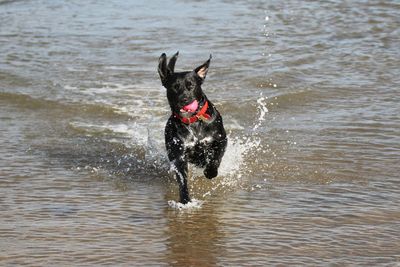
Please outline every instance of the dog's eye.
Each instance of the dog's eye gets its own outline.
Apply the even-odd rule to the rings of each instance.
[[[175,91],[178,91],[180,87],[179,84],[175,84],[174,87]]]

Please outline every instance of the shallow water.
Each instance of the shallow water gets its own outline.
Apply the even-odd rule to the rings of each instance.
[[[400,262],[400,185],[399,181],[400,135],[400,69],[400,5],[394,1],[311,2],[295,1],[181,1],[88,1],[0,1],[0,265],[67,266],[75,265],[212,266],[333,265],[398,266]],[[210,181],[202,177],[201,170],[191,169],[190,192],[196,200],[189,208],[176,204],[178,193],[176,183],[170,173],[164,149],[163,130],[169,114],[167,101],[156,70],[159,55],[164,52],[172,56],[178,49],[180,53],[176,69],[181,70],[191,69],[213,56],[209,73],[203,89],[221,112],[229,135],[229,145],[217,179]]]

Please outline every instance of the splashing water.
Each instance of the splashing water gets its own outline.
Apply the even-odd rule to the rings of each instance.
[[[262,124],[265,121],[268,110],[266,104],[267,97],[261,97],[257,101],[257,108],[259,111],[259,115],[250,135],[248,136],[235,136],[231,133],[228,134],[228,145],[219,169],[219,176],[223,179],[219,179],[215,186],[210,190],[202,195],[203,198],[213,194],[214,192],[222,190],[225,188],[233,188],[239,186],[244,178],[249,172],[250,167],[249,165],[248,158],[255,153],[259,154],[267,151],[262,146],[261,141],[257,134],[257,130]]]
[[[185,204],[171,200],[168,201],[168,204],[170,208],[178,210],[183,211],[183,210],[188,211],[195,209],[201,208],[201,207],[204,202],[205,201],[198,200],[194,198],[192,198],[191,201]]]
[[[231,190],[246,183],[246,179],[251,171],[254,155],[260,157],[262,153],[266,153],[267,150],[263,149],[257,130],[261,127],[265,120],[268,112],[266,100],[269,98],[261,96],[256,101],[257,105],[258,115],[254,123],[254,126],[250,128],[250,133],[245,134],[246,129],[235,121],[231,122],[234,124],[233,129],[228,123],[226,128],[229,130],[228,137],[228,145],[219,169],[219,176],[218,178],[206,183],[208,188],[201,190],[196,183],[192,190],[197,190],[197,196],[203,199],[214,194],[218,194],[225,190]],[[173,176],[175,172],[171,170],[171,166],[167,159],[162,136],[162,129],[156,128],[149,128],[149,126],[138,123],[131,125],[120,124],[108,125],[82,125],[74,122],[73,127],[84,131],[90,135],[92,131],[111,132],[127,137],[128,141],[123,143],[128,147],[144,152],[144,156],[139,167],[144,168],[150,167],[163,173],[168,173]],[[168,205],[172,208],[181,210],[183,209],[200,208],[204,201],[192,199],[192,202],[185,205],[172,200],[168,201]],[[199,177],[203,178],[203,170],[190,165],[191,178]],[[123,158],[117,161],[127,161],[134,156],[130,155],[127,160]],[[127,164],[118,164],[117,168],[121,168]],[[135,168],[130,163],[129,168]],[[135,173],[133,171],[128,173]]]
[[[266,102],[268,98],[269,97],[262,97],[262,93],[261,96],[257,101],[258,105],[257,107],[260,113],[258,120],[258,121],[253,128],[253,132],[257,130],[262,124],[265,120],[265,116],[268,112],[268,110]]]

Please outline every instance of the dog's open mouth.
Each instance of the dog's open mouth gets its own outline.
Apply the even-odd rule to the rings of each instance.
[[[197,100],[195,100],[181,108],[180,111],[182,113],[193,113],[197,111],[199,104]]]

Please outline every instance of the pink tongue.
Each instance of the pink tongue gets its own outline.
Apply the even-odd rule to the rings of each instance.
[[[198,106],[198,102],[199,101],[195,100],[194,101],[187,105],[182,108],[181,110],[188,112],[195,112],[197,110]]]

